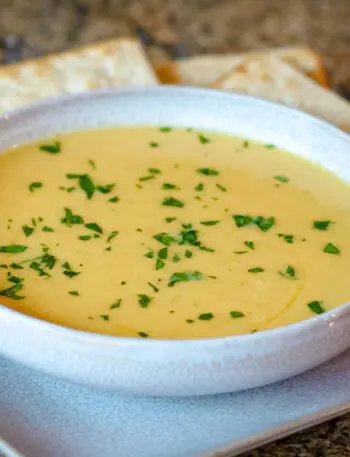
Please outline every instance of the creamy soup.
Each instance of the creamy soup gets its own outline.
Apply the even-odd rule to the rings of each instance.
[[[15,148],[0,157],[0,204],[2,216],[0,224],[0,302],[28,315],[73,328],[115,335],[158,338],[195,338],[242,334],[280,326],[309,318],[345,303],[350,299],[350,189],[335,176],[270,144],[260,144],[247,140],[212,133],[164,128],[121,128],[74,133]]]

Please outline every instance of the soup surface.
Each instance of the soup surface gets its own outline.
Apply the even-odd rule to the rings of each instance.
[[[254,332],[306,319],[347,302],[350,298],[350,189],[335,176],[303,160],[267,144],[259,144],[243,139],[199,131],[149,127],[145,128],[125,128],[74,133],[16,148],[0,156],[0,204],[2,215],[0,226],[0,302],[31,316],[74,328],[115,335],[161,338],[186,338],[213,337]]]

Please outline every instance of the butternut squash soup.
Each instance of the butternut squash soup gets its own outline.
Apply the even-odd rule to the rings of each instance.
[[[0,157],[0,204],[2,215],[0,227],[0,292],[2,304],[34,317],[77,329],[114,335],[159,338],[196,338],[243,334],[280,326],[306,319],[341,305],[350,300],[350,188],[334,175],[310,163],[268,144],[260,144],[244,139],[187,129],[146,128],[121,128],[73,133],[14,148]]]

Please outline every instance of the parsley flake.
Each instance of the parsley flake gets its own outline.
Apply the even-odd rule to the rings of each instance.
[[[102,228],[96,223],[86,223],[85,226],[86,228],[96,232],[100,234],[104,233],[103,232]]]
[[[201,221],[200,224],[207,226],[211,226],[216,225],[221,222],[219,221],[221,220],[208,220],[206,221]]]
[[[53,142],[55,143],[49,144],[43,144],[39,145],[39,149],[42,151],[47,152],[51,154],[59,154],[61,151],[61,142],[57,141]]]
[[[12,244],[14,245],[0,246],[0,253],[20,253],[24,252],[27,248],[27,247],[28,246]]]
[[[65,215],[61,220],[62,223],[65,224],[70,227],[73,225],[79,224],[83,224],[84,222],[83,218],[79,215],[75,215],[69,208],[64,208],[65,212]]]
[[[288,265],[285,270],[279,271],[279,274],[283,277],[289,279],[296,279],[296,272],[294,268],[290,265]]]
[[[313,313],[318,314],[322,314],[326,312],[326,310],[322,305],[323,302],[321,301],[316,300],[316,301],[309,302],[307,305],[308,307]]]
[[[199,168],[198,170],[197,168],[197,173],[207,176],[218,176],[219,174],[219,172],[217,170],[209,168]]]
[[[175,184],[166,182],[162,184],[162,189],[165,190],[171,190],[178,189],[177,185],[175,185]]]
[[[198,139],[199,141],[202,145],[210,143],[212,141],[209,138],[202,134],[198,134]]]
[[[138,294],[138,302],[141,308],[147,308],[152,300],[153,300],[153,298],[148,296],[144,294]]]
[[[230,311],[230,315],[232,319],[242,318],[245,317],[245,314],[240,311],[234,310],[235,311]]]
[[[313,228],[317,230],[324,231],[328,230],[329,226],[333,223],[331,220],[314,220],[313,223]]]
[[[336,255],[340,255],[340,249],[333,244],[331,243],[329,243],[324,247],[323,252]]]
[[[184,206],[184,203],[181,201],[175,198],[171,197],[167,198],[166,198],[162,201],[162,205],[165,206],[169,206],[181,208]]]
[[[38,189],[43,187],[43,183],[38,181],[37,181],[30,183],[28,187],[30,192],[34,192],[35,189]]]
[[[250,217],[252,216],[245,215],[241,215],[237,214],[232,216],[234,220],[237,227],[239,228],[244,227],[250,225],[254,222],[254,218]]]
[[[22,226],[22,229],[26,237],[29,237],[34,232],[34,228],[27,225],[23,225],[25,226]]]
[[[171,276],[168,283],[168,287],[172,287],[176,284],[180,282],[196,281],[204,279],[203,278],[203,273],[202,273],[198,271],[191,271],[189,272],[177,272],[171,275]]]
[[[203,313],[198,316],[198,319],[200,320],[209,321],[207,320],[212,320],[214,317],[213,313],[209,312],[210,313]]]
[[[278,180],[278,181],[283,183],[287,183],[289,182],[289,178],[287,176],[283,175],[277,175],[273,177],[275,178],[274,179]]]
[[[248,269],[248,272],[253,273],[257,273],[264,272],[264,269],[260,267],[256,267]]]
[[[113,309],[119,308],[122,302],[122,301],[121,297],[120,299],[118,299],[113,303],[111,304],[109,308],[112,310]]]

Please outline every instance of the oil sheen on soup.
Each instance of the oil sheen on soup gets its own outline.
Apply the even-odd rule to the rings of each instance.
[[[350,191],[348,185],[325,170],[268,144],[259,144],[245,139],[187,129],[141,127],[137,128],[120,128],[73,133],[14,148],[0,157],[0,203],[2,215],[0,226],[0,292],[2,304],[34,317],[72,328],[114,335],[149,338],[198,338],[243,334],[285,325],[306,319],[341,305],[350,299]]]

